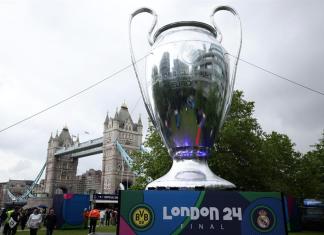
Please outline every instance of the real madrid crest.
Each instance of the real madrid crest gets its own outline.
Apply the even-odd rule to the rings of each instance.
[[[268,218],[268,214],[266,210],[261,210],[257,212],[259,213],[257,214],[259,214],[257,218],[257,221],[256,221],[259,227],[265,229],[269,228],[271,222],[269,216]]]
[[[276,218],[271,208],[264,206],[258,206],[252,211],[251,216],[251,222],[253,226],[257,231],[264,232],[268,232],[273,230],[276,224]]]

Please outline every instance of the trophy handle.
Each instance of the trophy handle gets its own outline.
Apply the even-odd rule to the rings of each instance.
[[[152,33],[157,23],[157,15],[154,10],[151,9],[146,7],[141,8],[135,11],[130,15],[129,24],[129,43],[130,47],[131,59],[132,63],[140,90],[144,103],[145,107],[152,122],[155,127],[157,127],[156,123],[151,106],[149,104],[148,99],[144,90],[146,88],[144,87],[143,87],[140,79],[139,76],[134,53],[132,43],[131,30],[131,26],[133,18],[137,15],[144,12],[151,14],[153,17],[153,21],[151,26],[148,32],[147,38],[150,45],[151,47],[154,43],[154,42],[152,38]],[[143,57],[146,58],[147,54]]]
[[[236,56],[234,56],[234,60],[235,60],[231,78],[229,94],[230,94],[230,96],[225,106],[225,116],[229,110],[232,98],[233,91],[235,80],[237,68],[237,65],[239,60],[242,44],[242,27],[240,18],[236,10],[229,6],[219,6],[215,8],[214,9],[211,14],[210,17],[211,22],[215,29],[217,33],[217,37],[216,39],[221,43],[223,38],[222,35],[215,22],[214,17],[217,12],[222,10],[231,12],[236,18],[238,22],[239,26],[239,45]]]

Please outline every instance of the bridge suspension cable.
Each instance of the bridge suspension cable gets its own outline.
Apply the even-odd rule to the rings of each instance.
[[[30,197],[33,197],[32,192],[34,188],[35,188],[39,181],[45,169],[47,164],[46,165],[46,161],[45,163],[38,174],[33,182],[26,190],[21,196],[16,196],[8,189],[7,188],[7,193],[9,197],[12,201],[18,202],[25,201]]]
[[[67,101],[87,91],[109,79],[124,71],[133,66],[133,64],[132,63],[125,66],[108,76],[103,79],[98,81],[91,85],[75,93],[70,96],[63,99],[54,104],[50,105],[50,106],[35,113],[29,116],[6,127],[2,129],[0,129],[0,133],[5,131],[26,121],[43,113]],[[138,61],[135,61],[135,64],[141,61],[151,54],[151,52],[136,60]]]
[[[25,201],[29,198],[33,197],[35,196],[31,193],[37,185],[46,168],[47,164],[46,162],[45,162],[35,179],[32,183],[25,191],[22,195],[18,196],[16,196],[9,190],[11,189],[7,189],[7,194],[12,201],[17,202],[21,202]],[[125,169],[124,165],[124,161],[129,168],[130,169],[132,169],[133,164],[134,160],[130,157],[121,144],[116,140],[115,142],[117,150],[121,154],[122,160],[122,177],[123,177]],[[150,151],[147,149],[142,145],[140,147],[140,151],[144,151],[145,152]],[[95,141],[91,141],[96,143],[99,141],[103,139],[101,138],[97,138],[99,139],[95,139]],[[128,177],[127,180],[128,182]]]
[[[116,141],[116,145],[117,149],[120,153],[123,159],[130,168],[132,168],[133,160],[127,153],[122,146],[118,141]]]
[[[124,165],[124,161],[131,170],[133,165],[134,160],[130,157],[121,144],[116,140],[116,145],[117,149],[121,155],[122,159],[122,172],[121,176],[120,189],[122,190],[126,189],[125,188],[122,183],[122,181],[124,174],[125,169]],[[144,149],[144,145],[143,147],[141,144],[140,151],[144,151],[147,152],[147,149]],[[126,179],[127,181],[127,189],[128,187],[128,174]],[[134,171],[135,175],[137,175],[136,172],[135,173]]]
[[[132,67],[132,64],[129,64],[120,69],[103,79],[98,81],[91,85],[75,93],[70,96],[63,99],[54,104],[31,115],[6,127],[0,129],[0,133],[5,131],[28,120],[45,112],[71,99],[89,90],[98,85],[111,78],[129,68]],[[314,93],[324,96],[324,92],[311,87],[305,85],[294,81],[269,70],[248,61],[240,58],[237,58],[241,61],[255,68],[263,71],[270,74],[275,77],[279,78],[296,86],[298,86],[307,90]],[[140,58],[136,61],[135,60],[135,64],[141,61],[151,54],[151,52],[149,52],[149,53]],[[228,54],[230,56],[235,57],[234,55]]]

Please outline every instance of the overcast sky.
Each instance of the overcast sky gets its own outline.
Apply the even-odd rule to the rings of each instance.
[[[44,0],[34,1],[0,0],[0,130],[69,96],[104,78],[130,64],[130,58],[128,40],[128,16],[136,9],[142,6],[153,7],[159,16],[159,27],[171,22],[183,20],[194,20],[209,23],[209,15],[215,4],[223,4],[225,1],[198,0],[160,1],[95,1],[85,0],[65,1]],[[324,38],[324,2],[320,0],[283,1],[279,0],[259,1],[226,1],[239,12],[243,27],[243,39],[242,58],[297,82],[324,92]],[[111,116],[125,100],[136,122],[141,113],[143,122],[147,127],[147,116],[141,100],[136,104],[140,96],[133,70],[130,68],[83,94],[26,122],[0,133],[0,182],[10,179],[34,179],[46,160],[47,143],[51,134],[67,125],[71,133],[75,135],[79,134],[81,142],[102,136],[104,119],[108,111]],[[317,142],[324,128],[324,96],[309,91],[286,82],[244,63],[240,62],[237,74],[235,89],[243,90],[246,100],[255,101],[255,115],[264,130],[268,132],[275,131],[288,135],[296,145],[296,150],[303,152],[310,150],[309,146]],[[146,38],[147,31],[151,23],[147,14],[134,22],[135,46],[139,56],[148,49]],[[230,54],[234,52],[237,41],[235,23],[229,16],[217,18]],[[81,173],[90,168],[101,169],[101,154],[80,160],[78,172]]]

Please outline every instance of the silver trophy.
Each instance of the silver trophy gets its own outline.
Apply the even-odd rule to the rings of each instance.
[[[242,43],[242,35],[240,18],[234,9],[228,6],[215,7],[210,17],[212,25],[194,21],[182,21],[169,24],[162,27],[152,34],[157,22],[157,15],[151,8],[140,8],[131,15],[129,23],[129,33],[131,57],[133,65],[145,106],[151,120],[155,127],[159,132],[173,160],[173,165],[167,174],[147,185],[146,189],[216,188],[221,189],[228,189],[235,188],[234,184],[215,175],[208,166],[207,161],[216,136],[223,124],[226,115],[230,107],[235,79],[236,70]],[[154,19],[148,34],[148,41],[151,47],[151,51],[145,58],[145,75],[140,77],[132,47],[131,30],[132,21],[135,16],[144,12],[152,14]],[[237,18],[239,25],[239,48],[236,56],[230,57],[221,44],[222,36],[214,21],[215,13],[222,10],[231,12]],[[233,64],[232,70],[229,65]]]

